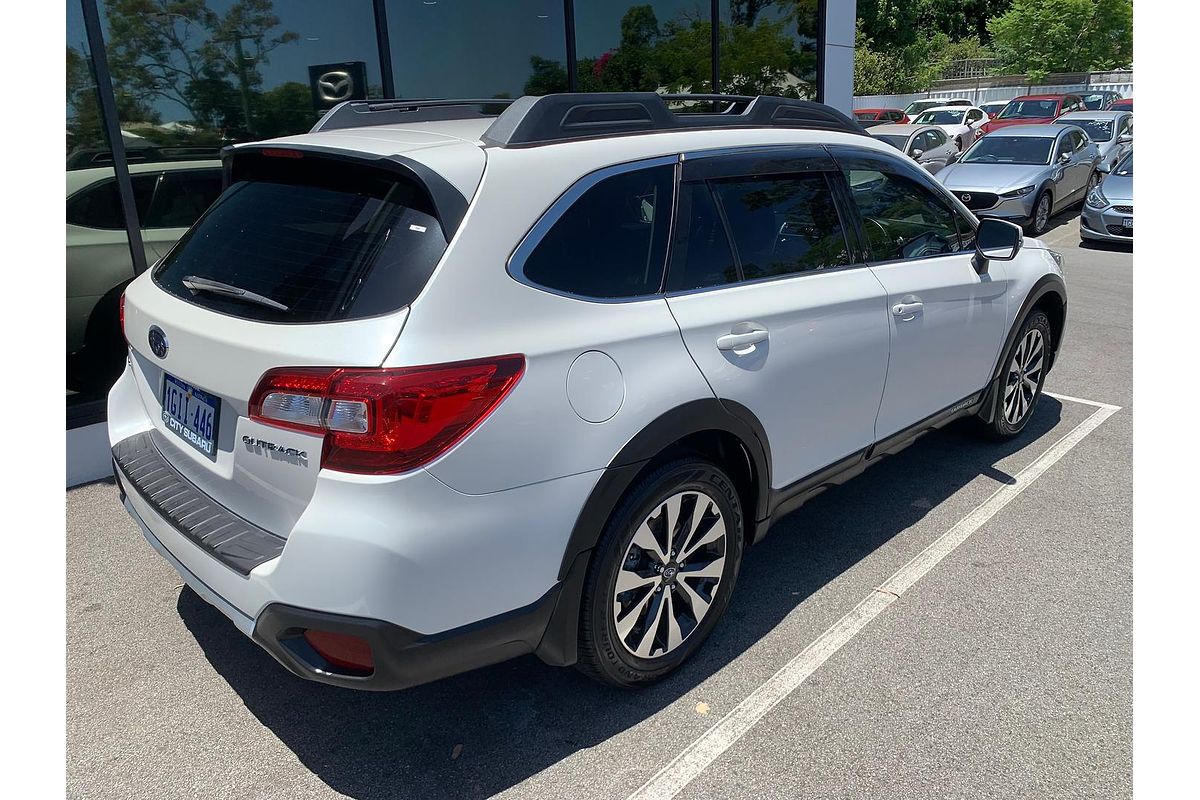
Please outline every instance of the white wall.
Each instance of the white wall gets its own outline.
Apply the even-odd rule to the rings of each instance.
[[[992,87],[984,85],[979,88],[945,90],[937,89],[926,92],[894,95],[878,95],[856,96],[852,98],[853,108],[904,108],[914,100],[929,98],[966,98],[976,104],[991,101],[1008,100],[1018,96],[1029,94],[1082,93],[1102,90],[1119,92],[1125,98],[1133,95],[1133,84],[1131,80],[1123,83],[1106,83],[1047,85],[1027,85]]]
[[[104,422],[67,430],[66,459],[66,484],[68,488],[112,475],[112,456],[108,441],[107,426]]]

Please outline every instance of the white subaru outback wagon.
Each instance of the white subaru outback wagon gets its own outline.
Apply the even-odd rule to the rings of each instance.
[[[515,101],[352,101],[330,111],[310,133],[229,149],[221,197],[158,264],[129,285],[121,305],[129,362],[109,397],[108,419],[116,477],[124,503],[147,539],[193,589],[297,676],[346,687],[395,690],[528,653],[621,686],[648,683],[675,669],[702,644],[728,605],[745,548],[809,498],[956,418],[973,417],[986,434],[1011,438],[1027,425],[1063,339],[1066,297],[1060,257],[1007,222],[978,219],[924,171],[829,106],[772,97],[701,96],[706,112],[676,113],[676,98],[636,93],[553,95]]]

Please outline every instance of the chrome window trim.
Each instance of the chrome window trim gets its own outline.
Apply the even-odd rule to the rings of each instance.
[[[568,209],[590,189],[603,180],[618,175],[645,169],[679,164],[681,157],[675,154],[610,165],[587,174],[580,178],[557,198],[523,237],[506,262],[506,270],[511,278],[520,283],[543,292],[586,302],[602,304],[616,304],[658,299],[662,297],[662,280],[653,292],[626,297],[605,298],[579,294],[537,283],[525,275],[524,268],[527,259]],[[676,169],[674,180],[667,236],[672,236],[679,177]],[[670,238],[668,238],[667,251],[664,255],[663,272],[664,277],[669,258]]]

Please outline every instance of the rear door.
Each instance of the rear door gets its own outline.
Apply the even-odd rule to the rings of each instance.
[[[679,207],[667,281],[668,301],[690,353],[720,400],[747,406],[763,424],[769,439],[774,488],[789,485],[870,445],[889,355],[886,298],[879,282],[863,264],[834,196],[840,180],[833,161],[822,148],[798,147],[751,151],[733,155],[688,154],[683,163]]]
[[[348,160],[334,160],[307,153],[288,157],[248,154],[234,156],[231,184],[216,203],[154,269],[131,284],[126,295],[126,325],[137,391],[145,415],[109,415],[112,441],[137,432],[149,417],[159,449],[172,465],[217,502],[267,530],[286,535],[302,513],[315,488],[324,438],[320,435],[254,421],[248,417],[249,398],[267,370],[284,367],[374,367],[381,364],[397,340],[411,304],[442,257],[449,236],[425,186],[398,166],[386,169]],[[165,212],[162,219],[184,221]],[[134,429],[120,429],[124,418]]]
[[[1065,155],[1067,160],[1058,164],[1058,168],[1062,171],[1062,177],[1058,183],[1060,191],[1056,198],[1055,209],[1061,209],[1064,203],[1073,202],[1085,189],[1092,167],[1092,160],[1089,154],[1086,137],[1079,130],[1070,130],[1060,138],[1056,150],[1056,159]]]
[[[938,412],[977,395],[988,382],[1006,332],[1007,288],[1003,263],[993,261],[988,272],[980,276],[974,268],[973,222],[958,212],[929,177],[900,160],[854,147],[830,147],[847,177],[855,208],[859,213],[871,271],[887,291],[891,343],[886,385],[875,426],[877,438],[884,439]]]

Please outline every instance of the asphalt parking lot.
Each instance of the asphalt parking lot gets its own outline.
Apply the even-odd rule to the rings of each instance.
[[[110,481],[67,492],[67,787],[75,798],[248,798],[631,797],[1106,797],[1130,796],[1131,660],[1132,257],[1128,249],[1080,247],[1076,214],[1058,217],[1045,239],[1065,256],[1070,301],[1064,350],[1034,419],[1022,438],[1003,446],[982,442],[957,427],[938,432],[841,487],[825,493],[776,526],[764,542],[748,552],[729,612],[701,651],[675,675],[645,691],[625,692],[596,685],[573,670],[549,668],[532,656],[401,693],[367,695],[294,679],[187,588],[148,545],[120,506]]]

